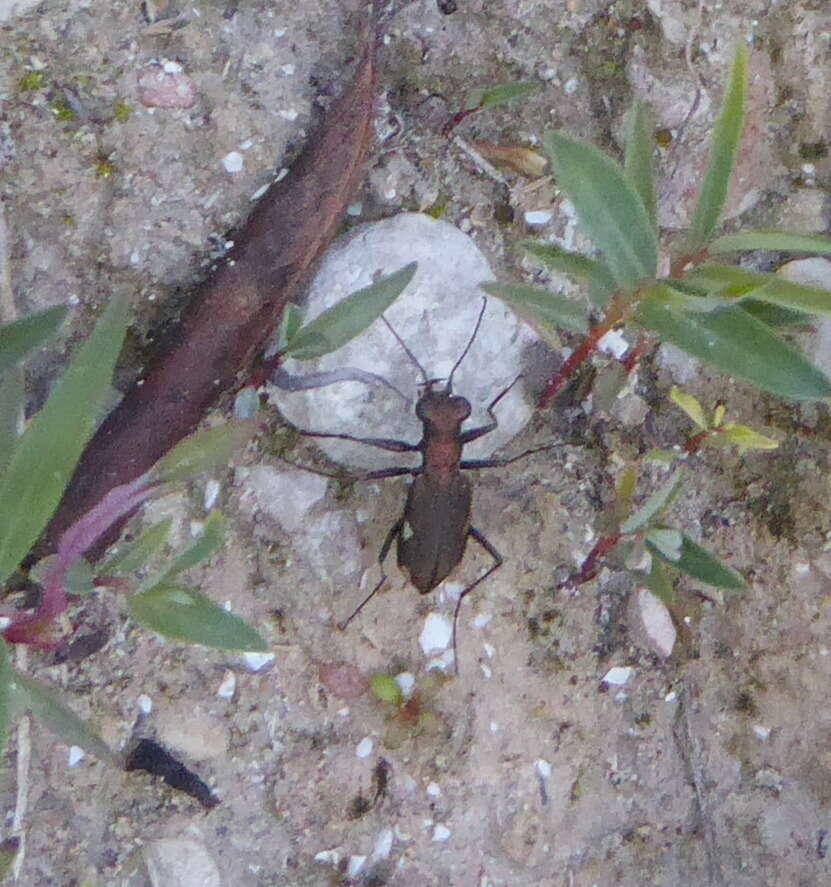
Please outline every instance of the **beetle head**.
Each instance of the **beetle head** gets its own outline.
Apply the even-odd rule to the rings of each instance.
[[[457,430],[463,421],[468,418],[471,412],[471,406],[467,399],[452,394],[449,386],[441,390],[433,390],[433,382],[429,382],[426,390],[419,399],[416,404],[415,412],[420,421],[427,423],[437,430],[445,430],[450,431]]]

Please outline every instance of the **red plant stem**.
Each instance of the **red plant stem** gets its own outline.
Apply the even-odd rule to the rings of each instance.
[[[576,368],[587,360],[597,348],[599,341],[612,329],[623,320],[628,307],[614,300],[603,321],[591,329],[581,343],[572,353],[559,370],[548,381],[538,401],[538,409],[544,409],[548,407],[554,398],[563,388],[573,375]]]
[[[564,582],[560,584],[560,588],[572,585],[576,586],[586,583],[595,577],[599,568],[599,560],[613,550],[621,539],[621,533],[616,533],[603,537],[601,537],[583,561],[579,571]]]
[[[688,455],[692,455],[697,452],[712,432],[712,430],[708,429],[697,433],[687,440],[684,446],[684,452]]]
[[[635,345],[629,352],[620,362],[622,367],[627,374],[631,374],[637,367],[640,361],[648,349],[652,338],[647,333],[641,333]]]

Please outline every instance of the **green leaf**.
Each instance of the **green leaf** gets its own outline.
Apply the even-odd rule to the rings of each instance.
[[[0,755],[5,752],[13,714],[14,691],[13,678],[14,673],[11,667],[9,659],[8,646],[4,640],[0,637]]]
[[[249,421],[228,422],[193,434],[183,440],[153,466],[149,473],[150,481],[156,483],[164,483],[184,480],[196,475],[226,467],[233,455],[251,439],[258,427],[256,421]]]
[[[131,595],[128,599],[128,608],[131,616],[138,622],[153,631],[168,638],[190,644],[198,644],[219,649],[264,652],[269,649],[265,641],[239,617],[218,606],[205,596],[191,588],[171,585],[159,585],[149,590]]]
[[[646,461],[664,465],[669,465],[673,463],[683,455],[681,451],[676,451],[657,448],[652,448],[644,457]]]
[[[579,220],[604,256],[607,266],[618,286],[625,291],[634,291],[640,282],[654,277],[657,269],[657,235],[641,198],[618,164],[609,156],[590,144],[561,133],[550,132],[545,135],[545,147],[550,156],[557,181],[575,207]]]
[[[484,109],[508,103],[515,100],[524,98],[540,89],[542,83],[525,81],[516,81],[496,85],[492,87],[473,90],[470,95],[467,105],[467,109]]]
[[[778,447],[778,441],[765,436],[744,425],[727,423],[721,427],[721,433],[713,436],[714,440],[722,441],[736,446],[740,451],[751,450],[770,450]]]
[[[644,102],[636,101],[632,108],[627,114],[626,127],[624,170],[629,180],[634,186],[642,200],[652,227],[656,228],[656,202],[653,169],[653,154],[655,146],[654,131],[655,127],[652,112]]]
[[[218,509],[214,509],[210,514],[205,522],[203,530],[193,543],[189,546],[157,575],[144,581],[140,587],[142,592],[159,585],[177,574],[192,568],[209,558],[223,543],[227,521]]]
[[[680,571],[709,585],[717,587],[735,590],[742,590],[747,586],[740,574],[720,561],[707,551],[696,544],[686,534],[682,534],[683,538],[680,558],[673,561],[668,560],[658,548],[647,541],[647,545],[651,552]]]
[[[535,241],[527,240],[521,242],[520,246],[527,252],[542,262],[545,267],[552,271],[564,273],[580,280],[589,278],[599,265],[596,261],[584,255],[566,250],[556,245]]]
[[[404,697],[402,691],[398,684],[392,676],[384,674],[375,674],[370,679],[370,687],[377,698],[394,706],[399,707],[404,703]]]
[[[0,376],[0,477],[7,466],[22,427],[25,400],[24,375],[21,367],[17,367]]]
[[[649,530],[646,536],[646,541],[649,546],[660,552],[663,557],[668,561],[674,564],[680,559],[683,541],[682,534],[676,529],[662,527]]]
[[[615,280],[608,268],[603,262],[599,262],[596,267],[589,280],[589,290],[588,295],[590,303],[596,308],[601,309],[605,308],[608,303],[611,296],[617,288]]]
[[[658,557],[653,557],[649,574],[634,573],[633,577],[637,583],[645,587],[663,602],[665,606],[671,607],[674,601],[674,589],[663,563]]]
[[[278,350],[282,351],[295,337],[301,326],[304,312],[300,307],[290,302],[284,310],[281,320],[277,338],[278,346]]]
[[[652,493],[643,506],[621,525],[620,533],[624,535],[636,532],[646,527],[669,508],[680,491],[683,480],[683,472],[679,469],[669,477],[659,489]]]
[[[65,487],[110,395],[110,382],[127,326],[127,305],[122,299],[114,299],[107,308],[87,341],[78,350],[44,406],[19,438],[0,483],[0,584],[15,569],[37,539],[57,506]]]
[[[168,518],[151,526],[130,542],[120,542],[117,548],[104,563],[98,566],[97,573],[101,576],[118,576],[127,577],[136,571],[146,567],[153,557],[167,542],[172,524],[172,519]]]
[[[744,232],[720,236],[710,243],[706,249],[712,254],[753,250],[781,251],[797,253],[801,252],[819,255],[831,255],[831,238],[823,235],[806,235],[772,231],[760,231],[756,232]]]
[[[727,198],[728,186],[743,127],[747,79],[748,54],[745,45],[739,42],[736,49],[721,112],[714,128],[710,158],[691,224],[687,249],[691,252],[695,252],[705,246],[717,224]]]
[[[688,280],[692,285],[707,287],[723,296],[730,296],[737,300],[745,298],[777,305],[790,310],[815,315],[831,315],[831,290],[790,281],[778,275],[747,271],[736,266],[707,264],[690,273]]]
[[[383,278],[370,286],[353,293],[335,305],[323,312],[299,330],[293,339],[285,348],[284,353],[300,360],[313,360],[338,349],[367,329],[395,300],[411,281],[418,264],[413,262],[396,272]]]
[[[657,333],[663,341],[669,342],[735,377],[747,380],[761,389],[782,397],[798,401],[819,400],[831,397],[831,382],[796,350],[777,336],[765,324],[738,308],[727,308],[707,314],[690,315],[667,305],[659,305],[649,301],[641,301],[635,317],[638,324]]]
[[[701,405],[696,398],[683,392],[677,387],[672,387],[670,394],[670,399],[682,410],[683,410],[699,429],[704,430],[708,429],[709,425]]]
[[[43,345],[53,337],[63,323],[69,311],[65,306],[57,306],[4,325],[0,325],[0,374],[4,373],[22,361],[31,351]]]
[[[586,309],[574,300],[554,293],[546,289],[525,285],[509,285],[494,283],[481,284],[481,289],[509,304],[525,319],[534,325],[548,330],[565,329],[572,331],[585,333],[588,329],[588,319]]]
[[[78,558],[68,569],[63,576],[62,587],[66,594],[84,596],[96,591],[95,580],[96,573],[85,558]],[[55,563],[57,556],[51,555],[37,562],[30,571],[30,579],[42,585],[48,573]]]
[[[739,301],[739,307],[760,321],[773,328],[782,328],[808,326],[811,322],[811,316],[802,312],[794,311],[774,305],[758,301],[749,297]]]
[[[29,710],[34,718],[41,722],[65,744],[77,746],[101,760],[120,768],[118,757],[91,727],[62,702],[55,690],[43,683],[28,676],[15,671],[13,675],[14,696],[15,708]]]

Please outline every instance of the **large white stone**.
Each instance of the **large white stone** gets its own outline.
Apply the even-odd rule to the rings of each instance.
[[[419,268],[412,283],[385,315],[432,379],[445,379],[469,342],[482,304],[481,283],[495,279],[486,259],[469,237],[450,224],[422,214],[407,213],[357,229],[330,249],[313,283],[306,306],[306,317],[312,318],[331,305],[372,282],[376,275],[391,273],[416,260]],[[315,362],[286,361],[285,370],[298,375],[353,366],[385,377],[409,399],[408,403],[383,385],[349,381],[299,393],[272,389],[272,399],[292,424],[310,430],[402,439],[415,443],[420,439],[421,425],[413,412],[422,377],[384,324],[380,321],[343,348]],[[499,301],[491,297],[475,342],[454,376],[453,391],[469,400],[474,410],[465,428],[487,424],[486,406],[520,374],[523,348],[536,340],[535,334]],[[519,382],[497,406],[499,428],[465,449],[466,458],[483,458],[515,436],[527,422],[532,410]],[[413,458],[343,441],[318,440],[320,447],[335,461],[363,468],[413,464]]]

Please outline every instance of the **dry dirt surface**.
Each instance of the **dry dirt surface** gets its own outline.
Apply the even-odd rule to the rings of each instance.
[[[275,455],[285,441],[265,434],[237,469],[215,477],[232,528],[222,553],[193,582],[261,629],[274,648],[266,663],[162,642],[127,619],[121,598],[108,592],[69,612],[78,635],[104,628],[108,643],[92,657],[58,664],[33,652],[28,671],[63,688],[66,700],[120,750],[139,735],[160,741],[207,781],[222,803],[209,810],[145,774],[119,772],[87,756],[70,767],[69,750],[37,723],[15,737],[0,782],[5,834],[23,837],[16,880],[27,887],[398,885],[402,887],[573,887],[817,885],[830,882],[831,764],[828,463],[825,407],[793,408],[663,350],[643,367],[633,389],[606,412],[576,400],[538,417],[511,447],[557,444],[510,469],[482,472],[476,483],[473,520],[506,557],[505,565],[465,602],[459,626],[459,675],[436,687],[419,639],[429,613],[452,614],[452,593],[489,563],[473,547],[451,585],[420,598],[390,564],[391,586],[343,633],[334,628],[377,576],[376,553],[402,506],[406,482],[393,479],[345,490],[325,483],[292,534],[266,490],[288,497],[301,483]],[[64,347],[82,338],[105,300],[126,293],[135,307],[134,366],[148,330],[165,318],[247,213],[258,190],[289,164],[360,51],[358,4],[351,1],[48,0],[36,5],[0,4],[0,192],[10,233],[10,270],[18,312],[70,301],[79,306]],[[517,240],[579,233],[551,182],[488,169],[467,149],[478,141],[534,146],[547,128],[562,127],[613,149],[631,97],[645,97],[683,150],[664,149],[663,220],[682,224],[734,42],[754,45],[751,132],[731,210],[750,226],[826,231],[831,13],[826,3],[556,0],[415,0],[391,24],[378,113],[378,145],[351,222],[429,210],[471,234],[502,280],[520,275]],[[680,587],[679,638],[671,657],[661,659],[633,628],[631,580],[614,564],[577,590],[557,587],[591,547],[595,523],[624,465],[684,438],[690,425],[666,398],[673,383],[783,441],[773,454],[707,450],[695,462],[673,519],[749,579],[746,593],[704,600],[687,580]],[[541,88],[524,102],[473,117],[448,141],[440,129],[474,88],[508,80],[536,80]],[[404,675],[424,697],[422,733],[394,721],[364,684],[375,673]],[[170,514],[182,539],[205,514],[203,481],[152,506],[153,518]],[[64,360],[62,347],[33,366],[32,397],[37,402]]]

